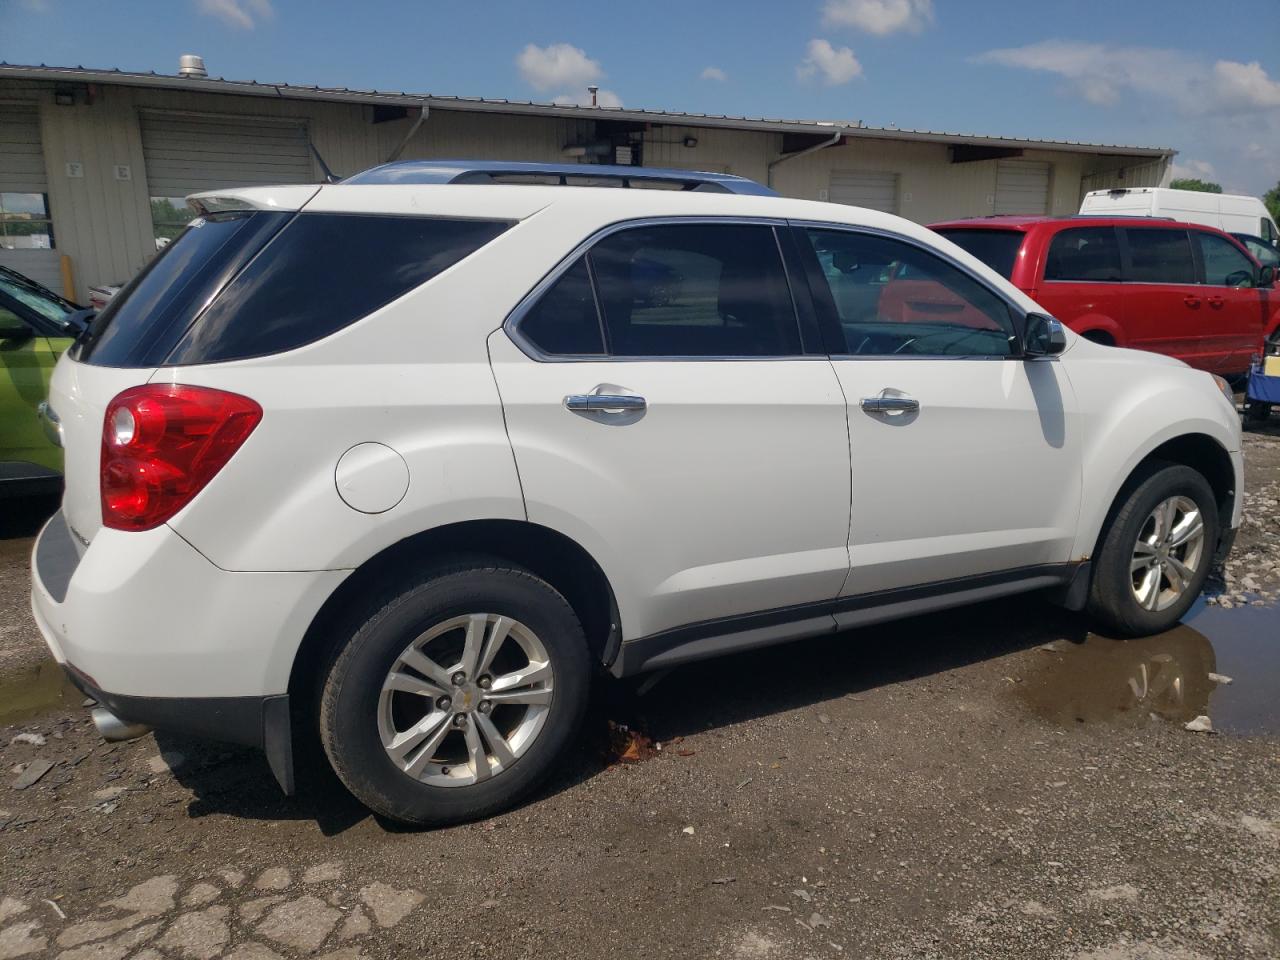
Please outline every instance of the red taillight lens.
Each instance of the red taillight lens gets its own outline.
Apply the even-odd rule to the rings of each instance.
[[[127,389],[112,400],[105,412],[101,457],[101,499],[104,526],[127,531],[147,530],[162,524],[184,507],[230,459],[262,419],[262,407],[247,397],[209,388],[178,385],[149,385]]]

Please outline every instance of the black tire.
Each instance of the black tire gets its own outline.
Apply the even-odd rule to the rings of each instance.
[[[528,571],[496,560],[476,559],[429,573],[375,610],[338,652],[327,673],[319,703],[319,728],[322,746],[337,776],[360,801],[377,813],[403,823],[422,826],[440,826],[488,816],[518,803],[546,779],[577,738],[588,701],[593,670],[587,643],[576,613],[555,589]],[[378,702],[384,679],[404,649],[426,630],[453,617],[485,612],[513,618],[530,627],[544,647],[554,670],[553,696],[540,731],[511,767],[483,781],[464,786],[436,786],[419,781],[395,765],[384,748],[378,729]]]
[[[1244,410],[1244,417],[1246,422],[1251,423],[1261,423],[1268,420],[1272,411],[1272,404],[1255,401],[1247,401]]]
[[[1216,502],[1212,490],[1202,474],[1188,466],[1163,462],[1153,462],[1143,466],[1122,491],[1120,504],[1106,527],[1094,559],[1089,605],[1090,613],[1108,630],[1118,636],[1144,636],[1170,629],[1188,610],[1200,592],[1210,569],[1219,534],[1219,522]],[[1140,605],[1134,594],[1130,565],[1138,537],[1156,506],[1173,496],[1184,496],[1193,501],[1200,513],[1204,527],[1204,539],[1199,558],[1183,592],[1174,603],[1162,610],[1149,610]]]

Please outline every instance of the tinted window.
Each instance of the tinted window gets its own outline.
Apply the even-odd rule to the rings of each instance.
[[[1021,247],[1026,234],[1017,231],[964,229],[966,230],[943,230],[939,233],[1006,278],[1011,278],[1018,253]]]
[[[1122,277],[1120,253],[1115,229],[1111,227],[1090,227],[1064,230],[1053,236],[1047,255],[1044,276],[1045,280],[1092,281],[1119,281]]]
[[[180,364],[222,361],[282,352],[319,340],[369,314],[447,269],[504,231],[510,225],[505,222],[319,213],[297,215],[264,250],[224,288],[217,298],[177,344],[167,362]]]
[[[605,322],[609,353],[623,357],[676,356],[719,356],[724,357],[796,355],[801,352],[798,327],[775,236],[771,227],[727,224],[692,224],[636,228],[615,233],[599,242],[589,253]]]
[[[1009,310],[1001,298],[978,281],[939,257],[913,245],[885,237],[834,230],[810,229],[806,230],[827,285],[831,301],[844,338],[843,353],[858,355],[1003,356],[1013,354],[1016,338]]]
[[[195,317],[221,286],[289,220],[289,213],[221,213],[198,219],[113,298],[93,322],[90,336],[78,355],[81,361],[107,366],[152,366],[161,364]]]
[[[557,355],[595,355],[604,353],[602,331],[585,257],[580,259],[555,282],[521,320],[519,326],[521,334],[543,353]]]
[[[1253,287],[1255,278],[1255,266],[1232,242],[1223,237],[1197,231],[1195,235],[1199,242],[1204,269],[1205,283],[1210,285],[1236,287]]]
[[[1128,243],[1130,258],[1130,267],[1125,279],[1134,282],[1157,283],[1197,283],[1196,274],[1189,238],[1185,230],[1150,228],[1143,229],[1127,228],[1125,232]]]

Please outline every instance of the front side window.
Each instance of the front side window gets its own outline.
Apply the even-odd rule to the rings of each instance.
[[[1120,252],[1115,229],[1111,227],[1089,227],[1063,230],[1053,237],[1047,254],[1044,275],[1045,280],[1105,282],[1122,280]]]
[[[1016,335],[1008,306],[999,296],[959,268],[913,244],[877,235],[809,227],[805,230],[824,277],[829,295],[844,341],[833,351],[849,355],[954,356],[1008,356],[1016,352]]]
[[[1212,234],[1196,232],[1200,247],[1204,267],[1205,283],[1209,285],[1233,287],[1253,287],[1255,280],[1255,267],[1244,254],[1226,238]]]
[[[55,245],[47,194],[33,193],[0,192],[0,249],[52,249]]]
[[[1196,271],[1189,238],[1185,230],[1153,228],[1125,228],[1130,256],[1130,265],[1125,279],[1132,282],[1163,284],[1193,284],[1197,282]]]
[[[758,357],[798,355],[802,352],[796,316],[773,228],[765,225],[693,224],[637,227],[602,238],[589,253],[610,354],[617,357]]]

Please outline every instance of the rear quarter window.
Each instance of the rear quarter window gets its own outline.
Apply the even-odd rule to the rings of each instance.
[[[1007,279],[1011,278],[1016,260],[1026,235],[1021,231],[972,229],[950,230],[943,229],[939,233]]]
[[[249,358],[281,352],[309,344],[361,319],[465,258],[509,228],[510,222],[322,213],[297,215],[224,289],[181,339],[167,359],[168,364],[193,364]]]
[[[1053,236],[1047,255],[1044,273],[1045,280],[1096,282],[1113,282],[1122,280],[1121,256],[1116,231],[1112,226],[1065,229]]]

